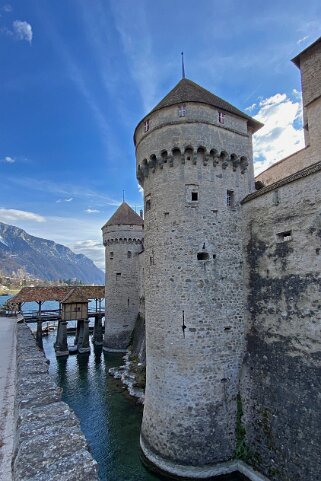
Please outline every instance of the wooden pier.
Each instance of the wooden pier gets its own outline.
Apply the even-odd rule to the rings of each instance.
[[[37,332],[36,336],[39,347],[43,348],[42,341],[43,330],[41,325],[45,322],[50,322],[57,321],[58,325],[55,349],[57,356],[66,356],[71,352],[86,353],[90,352],[89,337],[89,319],[94,318],[93,343],[98,346],[103,344],[103,326],[102,321],[106,313],[100,304],[105,295],[105,290],[104,286],[79,286],[75,287],[63,286],[57,286],[55,287],[26,287],[21,289],[21,291],[8,302],[8,306],[12,311],[20,314],[23,321],[27,323],[37,323]],[[77,321],[76,335],[74,345],[69,347],[67,341],[68,321]],[[54,310],[42,309],[43,305],[47,301],[57,301],[59,304],[59,308]],[[36,302],[38,305],[38,310],[34,311],[23,311],[23,305],[28,302]],[[95,300],[95,309],[89,309],[88,304],[90,300]]]

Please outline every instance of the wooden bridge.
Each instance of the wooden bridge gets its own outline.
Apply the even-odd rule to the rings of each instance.
[[[26,287],[21,289],[21,291],[8,302],[8,306],[11,311],[18,313],[25,322],[30,323],[37,323],[37,343],[42,349],[42,322],[58,321],[57,337],[55,344],[56,356],[63,356],[67,355],[71,352],[83,353],[90,352],[89,339],[89,319],[94,318],[93,344],[98,345],[103,345],[103,331],[102,320],[106,313],[100,304],[105,295],[105,290],[104,286],[79,286],[75,287],[65,286],[56,286],[54,287]],[[67,337],[67,329],[68,321],[77,321],[77,325],[75,341],[73,346],[68,346]],[[46,310],[42,309],[43,304],[47,301],[57,301],[59,304],[59,308]],[[28,302],[36,302],[38,305],[38,310],[28,311],[23,311],[23,305]],[[95,309],[89,309],[88,304],[90,300],[95,300]]]

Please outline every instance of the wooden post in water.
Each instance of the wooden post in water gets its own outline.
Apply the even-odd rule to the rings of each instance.
[[[37,327],[36,336],[36,342],[39,348],[43,350],[42,328],[41,312],[41,308],[42,302],[40,301],[37,302],[38,306]]]

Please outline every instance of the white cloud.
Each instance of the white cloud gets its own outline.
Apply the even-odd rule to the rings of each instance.
[[[65,202],[69,203],[69,202],[73,201],[73,197],[71,197],[69,198],[59,199],[55,202],[58,203]]]
[[[14,163],[15,161],[15,159],[9,156],[5,156],[2,160],[2,162],[7,163]]]
[[[254,118],[263,123],[264,127],[259,130],[254,136],[253,140],[254,160],[254,166],[256,175],[263,171],[276,162],[290,155],[304,147],[304,139],[301,119],[302,111],[301,102],[299,98],[299,92],[293,91],[291,96],[279,93],[265,99],[261,99],[256,107],[258,109]]]
[[[306,41],[304,40],[306,40],[310,37],[307,35],[297,41],[298,46],[299,45],[304,42]]]
[[[78,241],[70,245],[70,248],[76,253],[80,253],[92,259],[99,268],[105,270],[105,261],[104,248],[102,243],[95,240],[84,240],[82,241]]]
[[[15,20],[12,25],[13,27],[13,32],[15,37],[19,40],[26,41],[30,43],[31,44],[33,36],[32,28],[30,24],[29,23],[25,21]]]
[[[96,209],[95,209],[88,208],[84,211],[90,214],[93,213],[99,213],[100,211]]]
[[[41,222],[45,222],[46,219],[42,216],[31,212],[13,209],[10,209],[0,208],[0,218],[3,222],[21,220],[28,221]]]

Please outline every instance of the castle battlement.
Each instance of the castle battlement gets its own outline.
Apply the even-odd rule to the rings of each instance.
[[[153,154],[143,160],[138,162],[137,173],[137,178],[140,183],[142,183],[145,177],[148,177],[149,173],[154,173],[157,168],[163,169],[165,165],[172,167],[176,164],[180,164],[184,165],[189,163],[192,165],[199,165],[216,167],[220,164],[223,170],[231,166],[234,172],[239,168],[242,175],[244,174],[249,164],[247,156],[242,154],[230,153],[224,150],[213,148],[208,149],[201,145],[195,148],[190,145],[188,145],[182,149],[177,146],[174,147],[169,151],[165,149],[160,150],[158,154]]]

